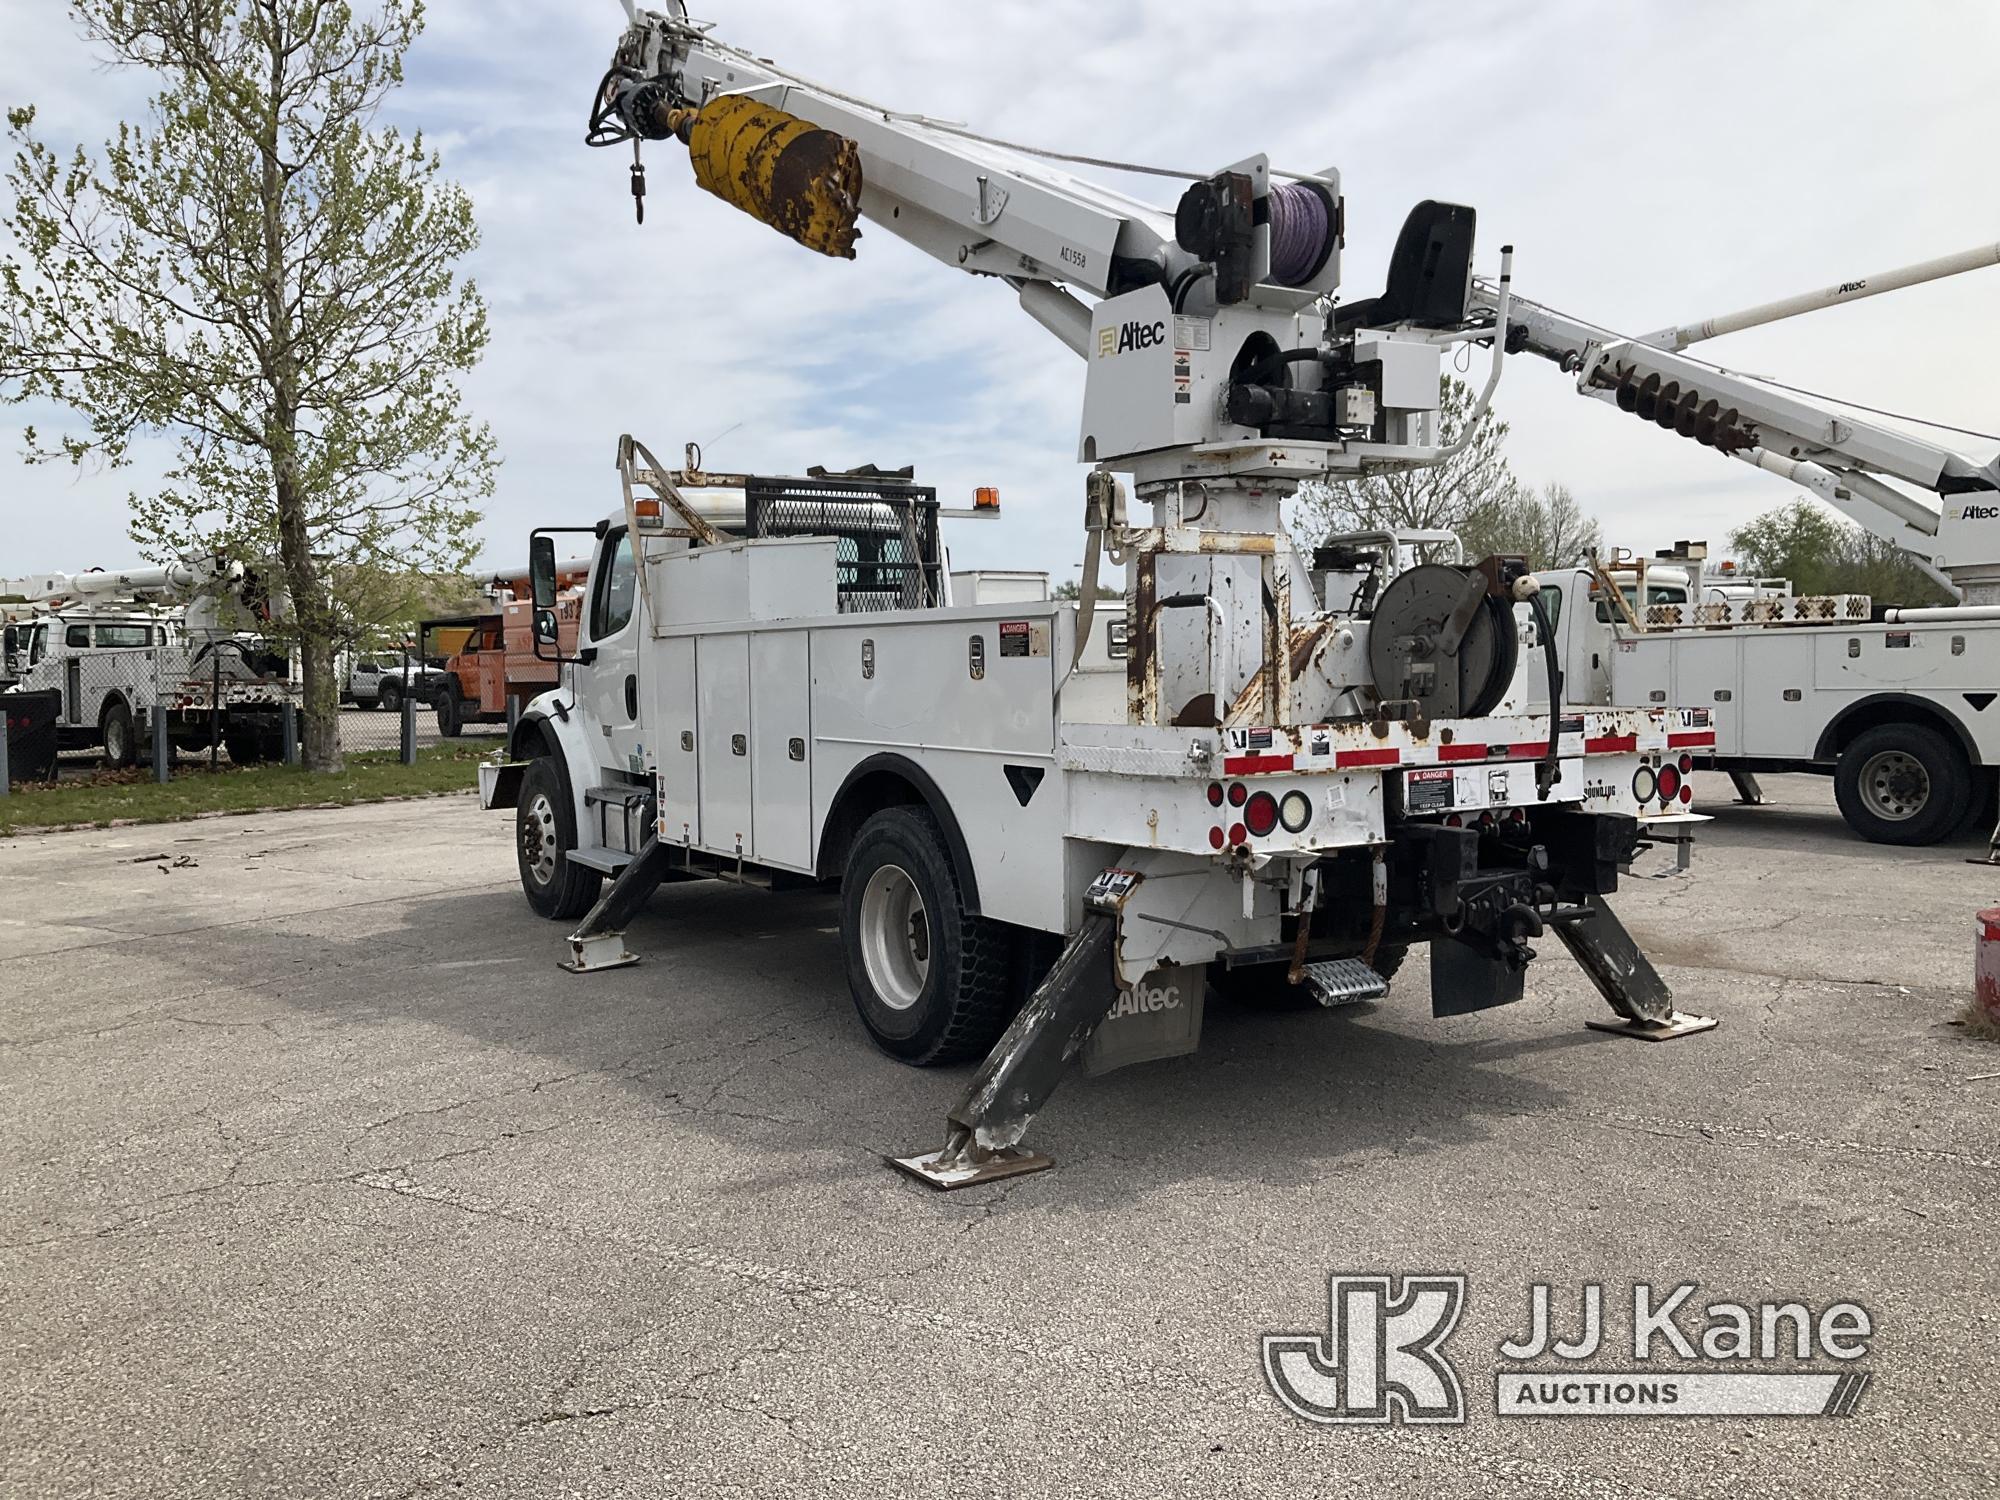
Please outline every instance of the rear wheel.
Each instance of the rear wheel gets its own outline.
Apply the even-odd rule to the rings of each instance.
[[[1855,832],[1873,842],[1911,846],[1932,844],[1950,834],[1974,796],[1971,772],[1960,749],[1941,732],[1926,725],[1888,724],[1865,730],[1841,752],[1835,774],[1836,800],[1844,819]]]
[[[516,809],[517,864],[525,896],[536,913],[553,920],[570,920],[583,916],[595,902],[601,886],[601,874],[572,862],[567,856],[576,846],[574,812],[564,774],[550,756],[534,758],[523,776]]]
[[[1013,933],[1006,926],[967,912],[955,869],[934,818],[921,808],[891,807],[875,814],[861,827],[847,858],[842,887],[842,939],[848,980],[857,1011],[876,1043],[890,1055],[919,1066],[949,1063],[984,1055],[1012,1016]]]
[[[253,726],[241,726],[226,723],[223,732],[223,744],[232,762],[239,766],[252,766],[277,757],[272,752],[269,736]],[[283,753],[280,745],[278,753]]]
[[[114,699],[104,707],[100,727],[103,751],[102,756],[106,768],[123,770],[137,761],[136,738],[130,709],[122,700]]]

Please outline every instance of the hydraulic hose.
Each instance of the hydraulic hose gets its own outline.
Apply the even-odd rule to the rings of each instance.
[[[1537,766],[1536,780],[1539,799],[1546,802],[1560,773],[1558,746],[1561,728],[1561,711],[1563,680],[1553,627],[1538,589],[1529,594],[1528,601],[1543,649],[1547,669],[1550,727],[1546,756]]]

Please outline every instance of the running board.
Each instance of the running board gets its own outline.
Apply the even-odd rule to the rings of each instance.
[[[1334,1008],[1378,998],[1388,993],[1389,982],[1359,957],[1311,962],[1302,967],[1301,980],[1321,1007]]]

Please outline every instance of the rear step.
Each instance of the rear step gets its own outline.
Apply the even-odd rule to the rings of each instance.
[[[1331,1008],[1381,997],[1387,993],[1390,983],[1359,957],[1310,962],[1303,967],[1301,980],[1321,1006]]]

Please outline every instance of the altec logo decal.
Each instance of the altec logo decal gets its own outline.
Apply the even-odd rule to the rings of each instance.
[[[1128,321],[1116,327],[1107,326],[1099,330],[1099,356],[1103,357],[1165,344],[1166,338],[1166,324],[1160,320],[1151,321]]]
[[[1987,520],[2000,518],[2000,506],[1992,505],[1966,503],[1958,509],[1956,519],[1967,520]]]
[[[1107,1012],[1106,1020],[1112,1020],[1133,1015],[1151,1013],[1178,1008],[1182,1000],[1178,984],[1150,985],[1142,982],[1127,990],[1121,991]]]

